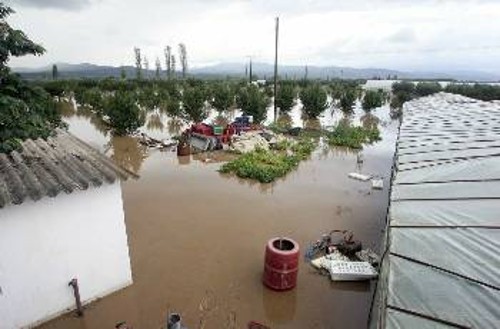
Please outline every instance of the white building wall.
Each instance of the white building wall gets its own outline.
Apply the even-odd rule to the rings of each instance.
[[[58,315],[75,306],[72,288],[67,285],[72,278],[78,279],[82,301],[85,303],[108,294],[132,283],[131,271],[120,184],[116,183],[69,194],[63,193],[54,198],[45,197],[37,202],[28,201],[20,205],[10,205],[0,211],[0,328],[5,329],[25,327],[42,322]]]

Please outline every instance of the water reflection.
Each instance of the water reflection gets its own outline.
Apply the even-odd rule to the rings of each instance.
[[[180,135],[181,131],[184,127],[184,123],[180,118],[174,117],[172,118],[170,118],[167,123],[167,128],[168,132],[171,136]]]
[[[278,122],[277,122],[279,126],[286,128],[292,128],[293,126],[293,122],[292,118],[289,113],[283,113],[279,115]]]
[[[191,162],[191,156],[189,155],[187,156],[177,156],[178,165],[189,165]]]
[[[330,282],[331,287],[334,289],[341,291],[346,291],[365,292],[369,292],[370,290],[370,281],[364,281],[359,282]]]
[[[73,103],[66,101],[58,101],[60,102],[56,102],[56,108],[63,118],[69,118],[73,117],[76,113],[76,110],[73,104]]]
[[[313,130],[319,130],[322,128],[320,120],[317,118],[306,118],[308,119],[304,119],[304,129]]]
[[[352,113],[344,113],[342,118],[338,121],[338,125],[343,126],[350,126],[353,124],[353,120],[354,114]]]
[[[113,136],[109,142],[107,151],[111,153],[111,158],[118,164],[131,171],[135,173],[139,173],[141,167],[144,161],[148,155],[148,147],[143,145],[138,142],[137,138],[129,136]]]
[[[286,179],[286,176],[284,177],[279,178],[274,181],[270,183],[260,183],[259,181],[255,180],[241,178],[233,174],[223,173],[219,173],[220,177],[222,178],[229,179],[237,181],[240,185],[247,186],[251,188],[255,188],[259,190],[260,193],[267,194],[272,194],[274,191],[275,186]]]
[[[204,163],[220,163],[230,161],[236,158],[237,156],[233,154],[227,152],[221,151],[214,151],[212,152],[205,152],[194,154],[192,155],[192,159]]]
[[[162,118],[159,113],[152,113],[150,114],[149,114],[146,120],[146,128],[149,130],[154,131],[158,131],[163,132],[164,126],[163,121],[162,123]]]
[[[373,129],[377,128],[380,122],[380,120],[378,117],[371,113],[367,113],[360,118],[362,125],[365,129]]]

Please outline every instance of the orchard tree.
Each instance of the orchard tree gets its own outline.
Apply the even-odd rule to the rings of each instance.
[[[242,110],[245,115],[252,115],[255,123],[260,123],[265,120],[267,115],[267,111],[268,99],[264,92],[260,90],[257,86],[251,84],[247,86],[240,88],[236,96],[236,102],[238,106]]]
[[[372,90],[367,90],[365,93],[362,104],[363,109],[367,112],[369,112],[373,109],[382,106],[384,100],[383,95],[381,92]]]
[[[438,92],[442,91],[442,88],[439,82],[420,82],[416,85],[415,90],[415,92],[419,97],[431,95]]]
[[[193,122],[197,123],[202,121],[208,117],[208,111],[205,106],[206,95],[205,90],[203,86],[197,86],[189,87],[184,88],[182,101],[183,109],[187,117]]]
[[[234,95],[230,86],[226,83],[217,83],[212,86],[211,94],[210,105],[216,109],[219,113],[219,114],[223,112],[227,112],[234,102]]]
[[[353,111],[352,107],[354,106],[357,96],[357,92],[355,88],[350,87],[346,88],[345,88],[340,97],[340,106],[341,110],[345,113],[350,113]]]
[[[110,125],[112,128],[114,133],[118,135],[124,135],[132,133],[145,123],[145,115],[136,103],[135,96],[131,93],[119,90],[107,99],[104,108],[104,114],[108,116]]]
[[[16,57],[27,55],[41,55],[46,51],[43,47],[30,40],[23,31],[14,29],[7,23],[6,18],[15,12],[0,1],[0,120],[0,152],[9,152],[20,147],[20,141],[29,138],[47,138],[61,123],[60,116],[50,95],[43,89],[39,87],[33,87],[20,80],[18,76],[11,73],[7,64],[11,56]]]
[[[295,103],[296,96],[297,94],[293,84],[289,83],[282,82],[278,89],[277,93],[276,104],[279,109],[280,109],[280,113],[287,113],[291,110]]]
[[[318,84],[315,83],[306,87],[301,91],[300,96],[301,100],[303,104],[303,110],[309,118],[315,118],[319,116],[328,106],[327,95],[323,88]]]

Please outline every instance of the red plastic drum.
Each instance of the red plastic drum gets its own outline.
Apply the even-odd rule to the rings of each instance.
[[[296,286],[298,272],[299,258],[299,244],[290,238],[273,238],[267,242],[265,257],[265,265],[263,277],[263,283],[268,287],[274,290],[281,291],[292,289]]]

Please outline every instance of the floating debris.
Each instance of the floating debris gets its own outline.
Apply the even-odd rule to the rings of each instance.
[[[377,277],[378,274],[371,264],[367,262],[345,261],[331,261],[329,270],[332,281],[356,281],[369,280]]]
[[[377,178],[378,179],[374,179],[376,178],[372,179],[372,189],[375,189],[382,190],[384,186],[383,181],[384,180]]]
[[[321,239],[312,244],[306,251],[306,260],[310,262],[312,266],[319,270],[324,274],[328,274],[333,281],[355,281],[372,279],[378,275],[374,267],[377,266],[380,260],[377,254],[369,249],[362,250],[362,245],[360,241],[355,239],[351,231],[344,230],[333,230],[328,234],[324,234]]]
[[[367,181],[371,179],[372,177],[371,175],[367,175],[359,173],[355,173],[353,172],[348,174],[348,177],[358,180],[363,181]]]
[[[139,138],[139,143],[143,145],[147,146],[151,148],[160,148],[160,149],[164,148],[168,148],[177,145],[177,141],[170,139],[163,139],[161,140],[151,137],[144,133],[140,133]]]
[[[379,267],[378,266],[380,262],[380,257],[374,252],[370,249],[364,249],[360,251],[355,253],[355,256],[361,261],[369,262],[372,266],[377,267]]]

